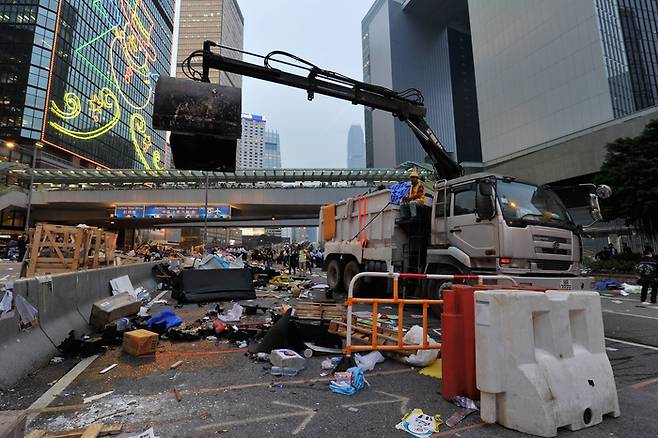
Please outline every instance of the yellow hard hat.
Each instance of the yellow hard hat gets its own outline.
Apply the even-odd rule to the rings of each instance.
[[[413,177],[420,178],[420,176],[418,172],[414,169],[415,170],[412,170],[409,176],[411,178]]]

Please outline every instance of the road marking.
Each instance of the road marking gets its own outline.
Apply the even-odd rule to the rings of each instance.
[[[96,359],[100,355],[94,355],[82,360],[60,379],[31,405],[30,406],[27,411],[39,410],[44,409],[60,394]],[[38,416],[39,413],[29,414],[27,421],[29,423]]]
[[[272,386],[271,382],[253,383],[232,385],[210,388],[200,388],[185,390],[179,390],[179,395],[194,395],[196,394],[222,392],[267,387]],[[34,412],[39,413],[57,413],[77,410],[84,406],[80,404],[74,404],[35,409]],[[365,377],[372,377],[387,376],[410,373],[417,373],[417,369],[407,368],[400,369],[365,373]],[[334,377],[322,377],[318,378],[299,380],[281,380],[280,382],[287,386],[292,386],[331,381]],[[150,395],[142,397],[145,400],[156,400],[165,397],[175,398],[172,391],[167,393]]]
[[[438,437],[445,436],[449,436],[468,430],[480,428],[487,425],[485,424],[487,423],[477,423],[475,424],[466,426],[454,429],[446,430],[446,431],[435,434],[432,436]]]
[[[637,389],[643,388],[643,387],[651,385],[655,383],[658,383],[658,377],[654,378],[653,378],[642,381],[635,384],[631,385],[632,388]]]
[[[622,340],[608,337],[605,337],[605,340],[627,345],[646,349],[654,351],[658,351],[658,347],[642,344]]]
[[[198,431],[202,431],[212,429],[218,429],[224,427],[242,425],[266,421],[298,417],[305,417],[303,421],[293,430],[292,435],[296,435],[304,430],[316,414],[317,412],[307,407],[277,401],[273,401],[272,404],[294,408],[296,412],[269,415],[258,417],[252,417],[244,419],[223,422],[200,426],[195,429]]]
[[[347,404],[341,405],[342,408],[357,407],[363,406],[384,404],[391,403],[396,403],[401,402],[400,409],[400,413],[404,415],[408,409],[408,405],[410,398],[394,394],[389,393],[382,391],[374,391],[376,392],[393,398],[389,399],[372,401],[351,404]]]
[[[619,315],[635,317],[640,318],[655,320],[658,320],[658,317],[656,317],[641,315],[629,313],[613,311],[609,310],[602,310],[603,313],[607,313]]]

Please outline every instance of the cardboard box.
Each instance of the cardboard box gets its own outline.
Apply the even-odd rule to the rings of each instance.
[[[159,338],[158,334],[147,330],[140,329],[124,333],[123,338],[123,345],[122,347],[123,351],[134,356],[139,356],[141,355],[155,353],[158,343]]]
[[[103,330],[105,325],[117,319],[122,317],[134,315],[139,313],[141,302],[126,292],[100,300],[94,303],[91,310],[90,323],[96,330]]]

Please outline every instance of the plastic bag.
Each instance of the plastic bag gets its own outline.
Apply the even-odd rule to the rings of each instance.
[[[0,302],[0,312],[8,312],[12,309],[13,295],[12,290],[8,289],[7,289],[1,301]]]
[[[401,360],[405,363],[413,366],[424,367],[435,361],[438,358],[439,350],[419,350],[416,354],[405,357]],[[414,324],[405,335],[403,339],[404,344],[409,345],[420,345],[423,341],[423,327]],[[428,336],[428,344],[438,344],[435,340]]]
[[[20,318],[20,323],[23,325],[27,325],[31,323],[37,319],[38,311],[35,307],[30,304],[24,297],[20,295],[15,295],[15,305],[16,309],[19,314]]]
[[[224,322],[237,322],[241,319],[243,312],[244,308],[238,304],[234,303],[232,308],[224,315],[218,315],[218,319]]]
[[[365,355],[356,354],[354,355],[357,366],[361,368],[365,371],[369,371],[373,370],[376,364],[385,361],[384,356],[378,351],[374,351]]]

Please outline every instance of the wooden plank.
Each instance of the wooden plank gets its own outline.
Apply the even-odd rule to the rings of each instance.
[[[74,429],[74,430],[59,432],[49,433],[43,438],[71,438],[80,437],[84,433],[86,429]],[[121,433],[123,426],[122,424],[100,424],[102,427],[98,436],[115,435]]]
[[[103,424],[94,423],[89,426],[84,432],[81,436],[81,438],[97,438],[101,432],[103,428]]]
[[[31,242],[32,246],[31,250],[30,261],[28,268],[27,275],[29,277],[34,276],[36,271],[36,267],[38,256],[42,231],[43,227],[37,224],[35,230],[34,236],[34,240]]]

